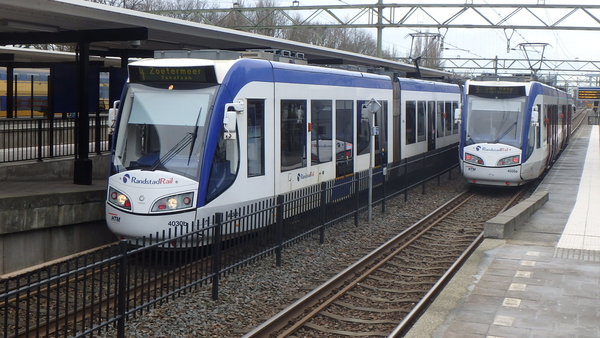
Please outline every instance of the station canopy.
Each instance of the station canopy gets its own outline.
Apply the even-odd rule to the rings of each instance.
[[[319,64],[341,64],[378,67],[406,73],[415,73],[414,65],[405,64],[379,58],[250,33],[130,10],[78,0],[0,0],[0,46],[7,46],[29,44],[66,44],[83,42],[89,44],[90,56],[129,58],[153,57],[154,51],[169,50],[231,50],[236,51],[259,50],[285,50],[303,54],[308,63]],[[422,77],[440,77],[449,76],[447,72],[425,68],[421,68]],[[34,59],[32,55],[24,56],[18,50],[0,50],[0,62],[3,54],[14,54],[14,61],[24,58]],[[44,54],[35,54],[39,57],[43,58]]]

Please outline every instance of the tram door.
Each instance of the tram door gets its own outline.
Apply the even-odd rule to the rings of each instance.
[[[433,151],[436,147],[436,101],[428,101],[427,108],[427,127],[428,125],[427,151]]]
[[[332,176],[333,172],[333,162],[338,152],[345,151],[346,147],[342,142],[336,142],[333,131],[333,100],[310,100],[310,112],[311,122],[308,128],[310,136],[310,158],[311,166],[317,168],[317,175],[319,183]]]
[[[356,149],[354,142],[354,101],[350,100],[335,100],[335,117],[336,133],[335,137],[336,145],[336,177],[343,177],[354,172],[354,157]]]

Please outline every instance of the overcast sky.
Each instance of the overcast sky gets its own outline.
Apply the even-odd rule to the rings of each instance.
[[[561,25],[591,27],[597,30],[574,31],[558,30],[518,30],[514,32],[508,47],[506,34],[510,35],[511,31],[505,31],[501,29],[452,29],[440,33],[444,35],[445,47],[444,56],[466,58],[475,57],[508,59],[525,58],[524,52],[517,46],[522,43],[548,43],[543,56],[547,59],[571,60],[577,58],[581,60],[600,60],[600,24],[582,12],[578,12],[566,19]],[[556,4],[599,5],[600,1],[596,0],[576,0],[572,1],[542,0],[426,0],[384,0],[384,3],[434,4],[447,3],[463,4],[467,1],[477,4],[535,4],[539,3]],[[411,44],[411,39],[408,34],[416,32],[416,29],[394,28],[383,29],[383,40],[384,48],[395,48],[400,55],[408,55]],[[365,4],[375,4],[378,0],[299,0],[301,6],[318,5]],[[552,23],[565,15],[570,10],[558,10],[539,10],[534,13],[543,20]],[[509,20],[510,25],[526,25],[536,21],[532,15],[523,11]],[[497,11],[490,9],[485,14],[489,19],[498,21],[513,10]],[[454,9],[440,14],[431,11],[435,18],[442,21],[459,9]],[[230,7],[233,1],[221,0],[211,0],[225,7]],[[432,22],[424,15],[417,15],[413,18],[425,22]],[[541,55],[530,49],[530,58],[539,59]],[[324,22],[332,19],[328,15],[321,15],[317,20]],[[278,0],[281,6],[291,5],[291,0]],[[600,18],[600,9],[591,11],[596,18]],[[463,14],[461,23],[471,18]],[[245,0],[244,2],[248,7],[254,0]],[[483,23],[481,19],[477,19],[476,23]],[[429,33],[439,33],[430,29]],[[377,32],[373,29],[374,37]]]

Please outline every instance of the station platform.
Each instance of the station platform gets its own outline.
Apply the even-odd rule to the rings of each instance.
[[[115,241],[116,237],[108,230],[105,221],[106,175],[109,156],[92,156],[94,177],[91,185],[78,185],[73,183],[74,162],[73,158],[51,159],[39,162],[0,163],[0,240],[0,280],[4,274],[12,273],[55,259]]]
[[[486,239],[449,283],[405,337],[467,338],[552,337],[600,337],[600,130],[598,126],[583,125],[573,136],[568,146],[536,190],[548,192],[549,200],[529,218],[522,227],[504,239]]]

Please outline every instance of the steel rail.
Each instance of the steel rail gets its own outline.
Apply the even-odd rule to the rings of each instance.
[[[476,249],[483,241],[484,237],[483,231],[475,240],[461,255],[438,281],[405,317],[401,323],[388,336],[388,338],[398,338],[403,336],[406,332],[424,312],[453,277]]]

